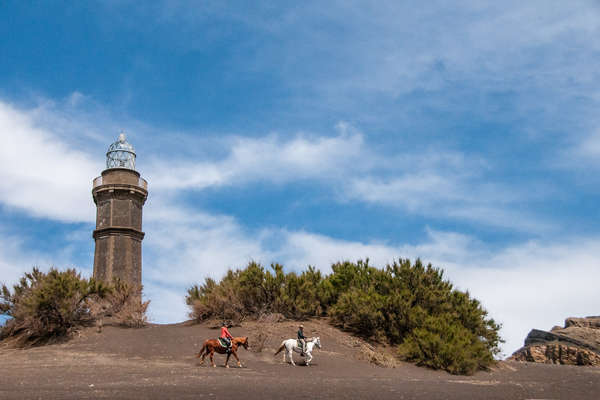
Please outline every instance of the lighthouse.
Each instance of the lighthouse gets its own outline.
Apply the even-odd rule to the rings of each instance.
[[[115,278],[139,288],[142,281],[142,242],[144,235],[142,228],[142,210],[148,195],[147,183],[135,169],[136,154],[132,145],[127,142],[125,134],[121,133],[116,141],[110,145],[106,154],[106,168],[101,175],[93,180],[92,196],[97,208],[96,229],[92,232],[95,243],[94,264],[93,275],[95,279],[109,283]]]

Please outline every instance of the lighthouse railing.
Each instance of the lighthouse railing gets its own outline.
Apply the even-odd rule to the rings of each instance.
[[[95,188],[101,185],[102,185],[102,176],[97,176],[93,181],[93,188]]]
[[[93,181],[93,188],[95,188],[102,185],[103,183],[103,177],[101,176],[97,176]],[[140,177],[138,181],[138,186],[144,189],[145,190],[147,190],[148,186],[148,185],[147,181],[143,178]]]

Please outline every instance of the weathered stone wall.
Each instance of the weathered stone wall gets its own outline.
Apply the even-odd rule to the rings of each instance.
[[[129,169],[123,168],[113,168],[102,171],[102,176],[102,185],[113,184],[128,184],[138,186],[139,182],[140,175],[137,171]]]
[[[102,172],[102,178],[101,183],[93,188],[92,192],[97,208],[96,230],[93,235],[96,244],[94,260],[94,277],[99,280],[110,282],[115,277],[137,286],[141,285],[142,267],[142,242],[144,235],[142,231],[142,209],[147,197],[145,186],[140,185],[140,176],[137,171],[126,169],[109,169]]]

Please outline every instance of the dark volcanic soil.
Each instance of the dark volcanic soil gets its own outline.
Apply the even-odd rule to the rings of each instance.
[[[269,335],[263,350],[258,353],[256,346],[248,351],[240,349],[243,368],[235,368],[235,360],[230,361],[232,368],[223,368],[224,356],[216,355],[217,368],[211,368],[208,361],[201,367],[195,355],[204,339],[215,337],[218,332],[203,325],[153,325],[139,330],[105,327],[101,334],[90,328],[66,343],[21,350],[0,347],[0,399],[60,399],[117,398],[121,399],[238,398],[245,400],[269,398],[304,399],[311,398],[436,399],[600,399],[600,368],[502,362],[491,372],[480,372],[471,377],[456,376],[403,363],[396,368],[381,368],[360,359],[361,351],[356,339],[329,326],[323,321],[305,322],[307,335],[320,335],[323,348],[315,350],[313,364],[309,367],[283,364],[281,355],[272,356],[282,339],[295,336],[296,323],[259,324],[252,323],[230,329],[235,336],[250,336],[250,346],[256,343],[259,329]],[[295,360],[301,361],[296,353]]]

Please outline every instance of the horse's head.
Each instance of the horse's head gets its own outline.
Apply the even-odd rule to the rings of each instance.
[[[320,337],[315,337],[313,340],[313,341],[318,348],[321,349],[321,346]]]
[[[239,342],[238,343],[243,346],[247,351],[249,346],[248,341],[248,337],[241,337],[243,338],[239,338]]]

